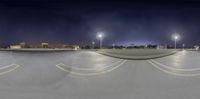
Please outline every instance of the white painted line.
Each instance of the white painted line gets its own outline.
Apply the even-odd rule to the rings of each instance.
[[[188,77],[195,76],[200,76],[200,73],[190,74],[186,74],[176,73],[175,71],[173,72],[168,71],[158,66],[154,63],[151,61],[147,60],[151,65],[160,70],[168,74],[179,76],[184,76]]]
[[[0,70],[3,69],[11,67],[17,64],[11,64],[6,66],[0,67]]]
[[[104,74],[110,72],[118,68],[126,62],[126,60],[122,60],[124,61],[120,62],[120,64],[119,64],[114,67],[110,69],[104,70],[99,72],[91,73],[83,73],[71,71],[67,69],[62,67],[58,64],[55,66],[63,71],[68,72],[75,75],[84,76],[90,76]]]
[[[21,66],[16,64],[10,64],[12,65],[3,66],[5,67],[0,67],[0,70],[2,70],[6,69],[10,67],[12,67],[12,68],[6,71],[0,72],[0,75],[3,75],[7,73],[11,72],[15,70],[19,67]]]
[[[118,60],[120,61],[114,62],[111,64],[107,66],[101,66],[102,68],[97,67],[99,68],[80,68],[76,66],[72,66],[61,63],[57,64],[58,65],[62,65],[73,70],[77,70],[86,71],[99,71],[104,70],[117,64],[118,64],[124,60],[122,59]]]
[[[200,68],[187,69],[183,69],[173,68],[175,67],[165,65],[159,62],[154,60],[149,60],[152,61],[154,63],[155,63],[164,67],[168,69],[180,71],[200,71]]]

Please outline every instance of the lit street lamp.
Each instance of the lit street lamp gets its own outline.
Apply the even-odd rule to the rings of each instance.
[[[92,45],[93,50],[94,49],[95,43],[93,40]]]
[[[177,40],[180,38],[179,35],[175,34],[174,33],[173,37],[175,41],[175,45],[174,47],[176,50],[177,46]]]
[[[185,44],[182,44],[183,51],[185,48]]]
[[[102,48],[102,44],[103,34],[102,33],[98,33],[97,36],[99,38],[100,42],[99,44],[101,45],[99,45],[100,49]]]
[[[115,44],[113,42],[112,47],[113,45],[113,50],[115,48]]]

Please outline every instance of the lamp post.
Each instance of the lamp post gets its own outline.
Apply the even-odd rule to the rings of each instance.
[[[185,44],[182,44],[183,50],[185,49]]]
[[[93,40],[92,45],[93,50],[95,46],[95,42]]]
[[[180,35],[174,34],[173,39],[174,37],[175,43],[174,49],[178,48],[177,47],[177,41],[180,37],[178,36]]]
[[[115,49],[115,44],[113,42],[112,47],[113,45],[113,49]]]
[[[103,34],[102,33],[98,33],[97,36],[99,39],[99,47],[101,50],[102,46]]]

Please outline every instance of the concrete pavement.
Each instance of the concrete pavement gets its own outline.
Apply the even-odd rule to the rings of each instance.
[[[117,67],[123,60],[106,56],[101,55],[95,52],[89,51],[78,51],[76,52],[41,52],[34,53],[30,52],[0,52],[0,66],[4,67],[3,66],[11,64],[17,64],[21,66],[17,69],[4,75],[0,75],[0,95],[2,99],[70,99],[199,99],[200,95],[199,94],[200,89],[199,84],[200,80],[200,76],[186,76],[176,75],[164,72],[150,64],[149,61],[155,61],[165,65],[170,66],[177,69],[194,69],[199,68],[198,56],[200,57],[199,53],[194,52],[182,51],[173,55],[161,58],[150,60],[127,60],[121,65]],[[90,70],[94,71],[100,68],[111,68],[118,67],[111,71],[97,75],[92,75],[88,76],[82,75],[78,75],[74,74],[69,71],[64,71],[56,67],[56,65],[61,63],[63,64],[65,70],[65,66],[71,66],[71,71],[76,72],[81,72],[81,74],[86,74],[81,71],[84,70]],[[163,65],[153,63],[159,67]],[[192,65],[191,67],[185,63]],[[174,65],[178,63],[178,65]],[[176,67],[181,66],[183,67]]]

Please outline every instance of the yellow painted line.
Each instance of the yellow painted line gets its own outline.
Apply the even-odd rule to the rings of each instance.
[[[180,71],[200,71],[200,68],[186,69],[181,69],[175,68],[171,66],[168,66],[154,60],[149,60],[152,61],[154,63],[155,63],[164,67],[168,69]]]
[[[21,66],[16,64],[10,64],[12,65],[3,66],[5,67],[0,67],[0,70],[3,70],[8,68],[14,66],[14,67],[6,71],[0,72],[0,75],[3,75],[7,73],[11,72],[15,70],[19,67]]]
[[[62,70],[63,71],[68,72],[75,75],[84,76],[90,76],[104,74],[110,72],[118,68],[126,62],[126,60],[123,60],[123,61],[114,67],[110,69],[104,70],[99,72],[91,73],[83,73],[71,71],[62,67],[58,64],[57,63],[56,67]]]
[[[184,74],[173,72],[168,71],[158,66],[154,63],[151,61],[147,60],[151,65],[160,70],[168,74],[179,76],[184,76],[188,77],[195,76],[200,76],[200,73],[190,74]]]
[[[118,64],[122,62],[124,60],[122,59],[118,60],[120,61],[114,62],[111,64],[107,66],[103,66],[95,68],[90,69],[92,68],[80,68],[76,66],[72,66],[61,63],[57,64],[58,65],[62,65],[73,70],[77,70],[86,71],[99,71],[104,70],[108,68]]]

